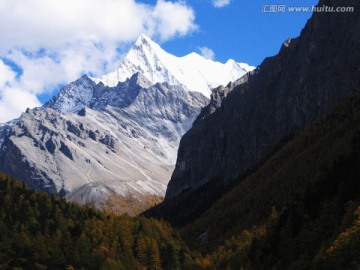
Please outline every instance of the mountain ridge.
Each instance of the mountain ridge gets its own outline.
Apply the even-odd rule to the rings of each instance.
[[[147,88],[152,86],[151,82],[146,79],[141,73],[137,72],[123,82],[119,82],[115,87],[106,86],[101,83],[96,84],[89,76],[83,75],[82,77],[66,86],[60,91],[58,95],[53,97],[50,101],[44,104],[42,108],[52,108],[63,114],[72,113],[77,113],[81,110],[87,107],[97,110],[102,110],[108,105],[121,108],[130,105],[135,99],[141,88]]]
[[[91,78],[97,83],[101,82],[105,85],[115,87],[119,81],[124,81],[136,72],[141,72],[150,82],[155,83],[159,82],[185,86],[188,90],[199,92],[209,98],[212,89],[220,85],[226,85],[230,82],[236,80],[255,68],[244,63],[238,63],[231,59],[224,64],[206,59],[194,52],[182,57],[176,57],[166,52],[157,44],[143,33],[137,40],[135,44],[130,50],[116,70],[105,75],[99,78]]]
[[[202,94],[185,91],[182,87],[157,84],[145,89],[135,82],[141,77],[137,74],[132,77],[137,87],[134,98],[129,105],[126,100],[117,107],[102,103],[91,103],[91,99],[86,99],[87,104],[80,103],[66,104],[65,109],[75,112],[63,114],[51,108],[27,110],[10,129],[10,133],[5,139],[0,152],[0,160],[1,170],[14,175],[26,183],[30,187],[65,196],[74,201],[90,203],[105,208],[109,200],[115,198],[112,194],[125,199],[131,196],[143,207],[147,206],[147,198],[152,199],[153,195],[160,197],[164,195],[167,181],[176,161],[176,152],[181,135],[191,126],[193,120],[207,100]],[[109,96],[120,91],[135,90],[133,86],[129,87],[131,79],[115,88],[106,88]],[[91,84],[93,92],[104,89],[104,85],[97,85],[87,78],[81,78]],[[72,87],[70,91],[59,98],[71,96]],[[65,108],[54,106],[61,111]],[[128,213],[133,213],[130,208]]]

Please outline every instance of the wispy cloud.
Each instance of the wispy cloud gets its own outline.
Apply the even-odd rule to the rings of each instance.
[[[215,56],[215,55],[214,51],[207,47],[198,47],[199,50],[201,55],[205,58],[208,59],[214,60]]]
[[[16,73],[0,59],[0,124],[14,118],[18,117],[23,110],[28,107],[35,107],[41,105],[35,94],[23,89],[21,82],[18,82],[16,78]]]
[[[131,0],[29,0],[25,1],[15,0],[0,0],[0,123],[18,116],[27,107],[31,107],[39,105],[38,95],[51,92],[59,84],[69,83],[84,73],[90,73],[95,76],[99,76],[113,69],[119,62],[122,56],[120,52],[127,48],[142,32],[162,42],[178,36],[184,36],[196,29],[194,10],[182,1],[171,1],[159,0],[153,5],[147,5]],[[16,72],[13,65],[17,67]]]
[[[221,8],[226,6],[229,5],[231,0],[212,0],[212,2],[213,6],[217,8]]]

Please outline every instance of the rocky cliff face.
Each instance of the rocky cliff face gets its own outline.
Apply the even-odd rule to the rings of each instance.
[[[86,75],[83,75],[82,77],[66,86],[60,91],[58,95],[53,98],[42,107],[44,108],[51,108],[63,114],[72,113],[77,113],[82,109],[87,107],[96,110],[102,110],[108,105],[120,108],[130,105],[135,99],[142,88],[148,88],[153,85],[140,73],[134,73],[131,77],[123,82],[119,82],[115,87],[106,86],[102,83],[96,83]]]
[[[0,124],[0,147],[4,141],[4,140],[8,135],[10,131],[11,126],[15,124],[17,120],[17,119],[10,121],[6,123]]]
[[[0,151],[0,170],[13,175],[25,182],[29,187],[65,196],[74,201],[95,205],[100,208],[107,207],[110,201],[115,199],[119,204],[123,204],[120,210],[132,213],[135,206],[140,209],[147,206],[148,202],[164,195],[166,186],[174,167],[178,145],[181,137],[189,128],[201,109],[209,101],[203,95],[186,90],[181,86],[172,86],[165,84],[152,84],[140,74],[135,74],[129,79],[115,87],[110,87],[95,83],[86,76],[64,88],[59,95],[42,108],[26,111],[8,130]]]
[[[315,13],[305,26],[299,38],[289,40],[283,44],[278,55],[265,59],[259,68],[250,77],[247,82],[236,87],[225,96],[226,91],[218,91],[213,94],[211,104],[205,108],[192,127],[183,137],[180,144],[176,166],[167,190],[166,198],[170,199],[184,190],[195,189],[215,178],[219,178],[229,182],[243,175],[254,167],[264,158],[275,149],[279,143],[303,129],[346,97],[360,93],[360,27],[359,2],[354,0],[342,1],[321,0],[319,5],[336,6],[355,6],[355,13]]]

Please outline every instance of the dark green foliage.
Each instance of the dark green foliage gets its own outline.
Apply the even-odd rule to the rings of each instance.
[[[173,227],[182,227],[194,221],[217,201],[223,195],[233,187],[233,185],[225,185],[221,178],[208,183],[201,187],[195,190],[186,191],[170,200],[166,200],[141,214],[147,217],[162,218],[169,222]]]
[[[72,267],[76,269],[178,269],[181,265],[191,262],[187,249],[170,226],[161,221],[141,217],[137,218],[132,218],[128,216],[116,216],[110,213],[101,212],[89,207],[79,206],[54,197],[28,190],[23,184],[4,174],[0,174],[0,269],[64,269]]]

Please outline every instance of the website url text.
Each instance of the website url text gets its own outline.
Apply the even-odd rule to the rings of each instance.
[[[340,7],[324,6],[326,5],[320,6],[296,6],[276,5],[262,5],[261,12],[267,13],[296,12],[317,12],[322,13],[320,12],[329,13],[341,13],[354,12],[354,7],[348,6],[350,7]]]

